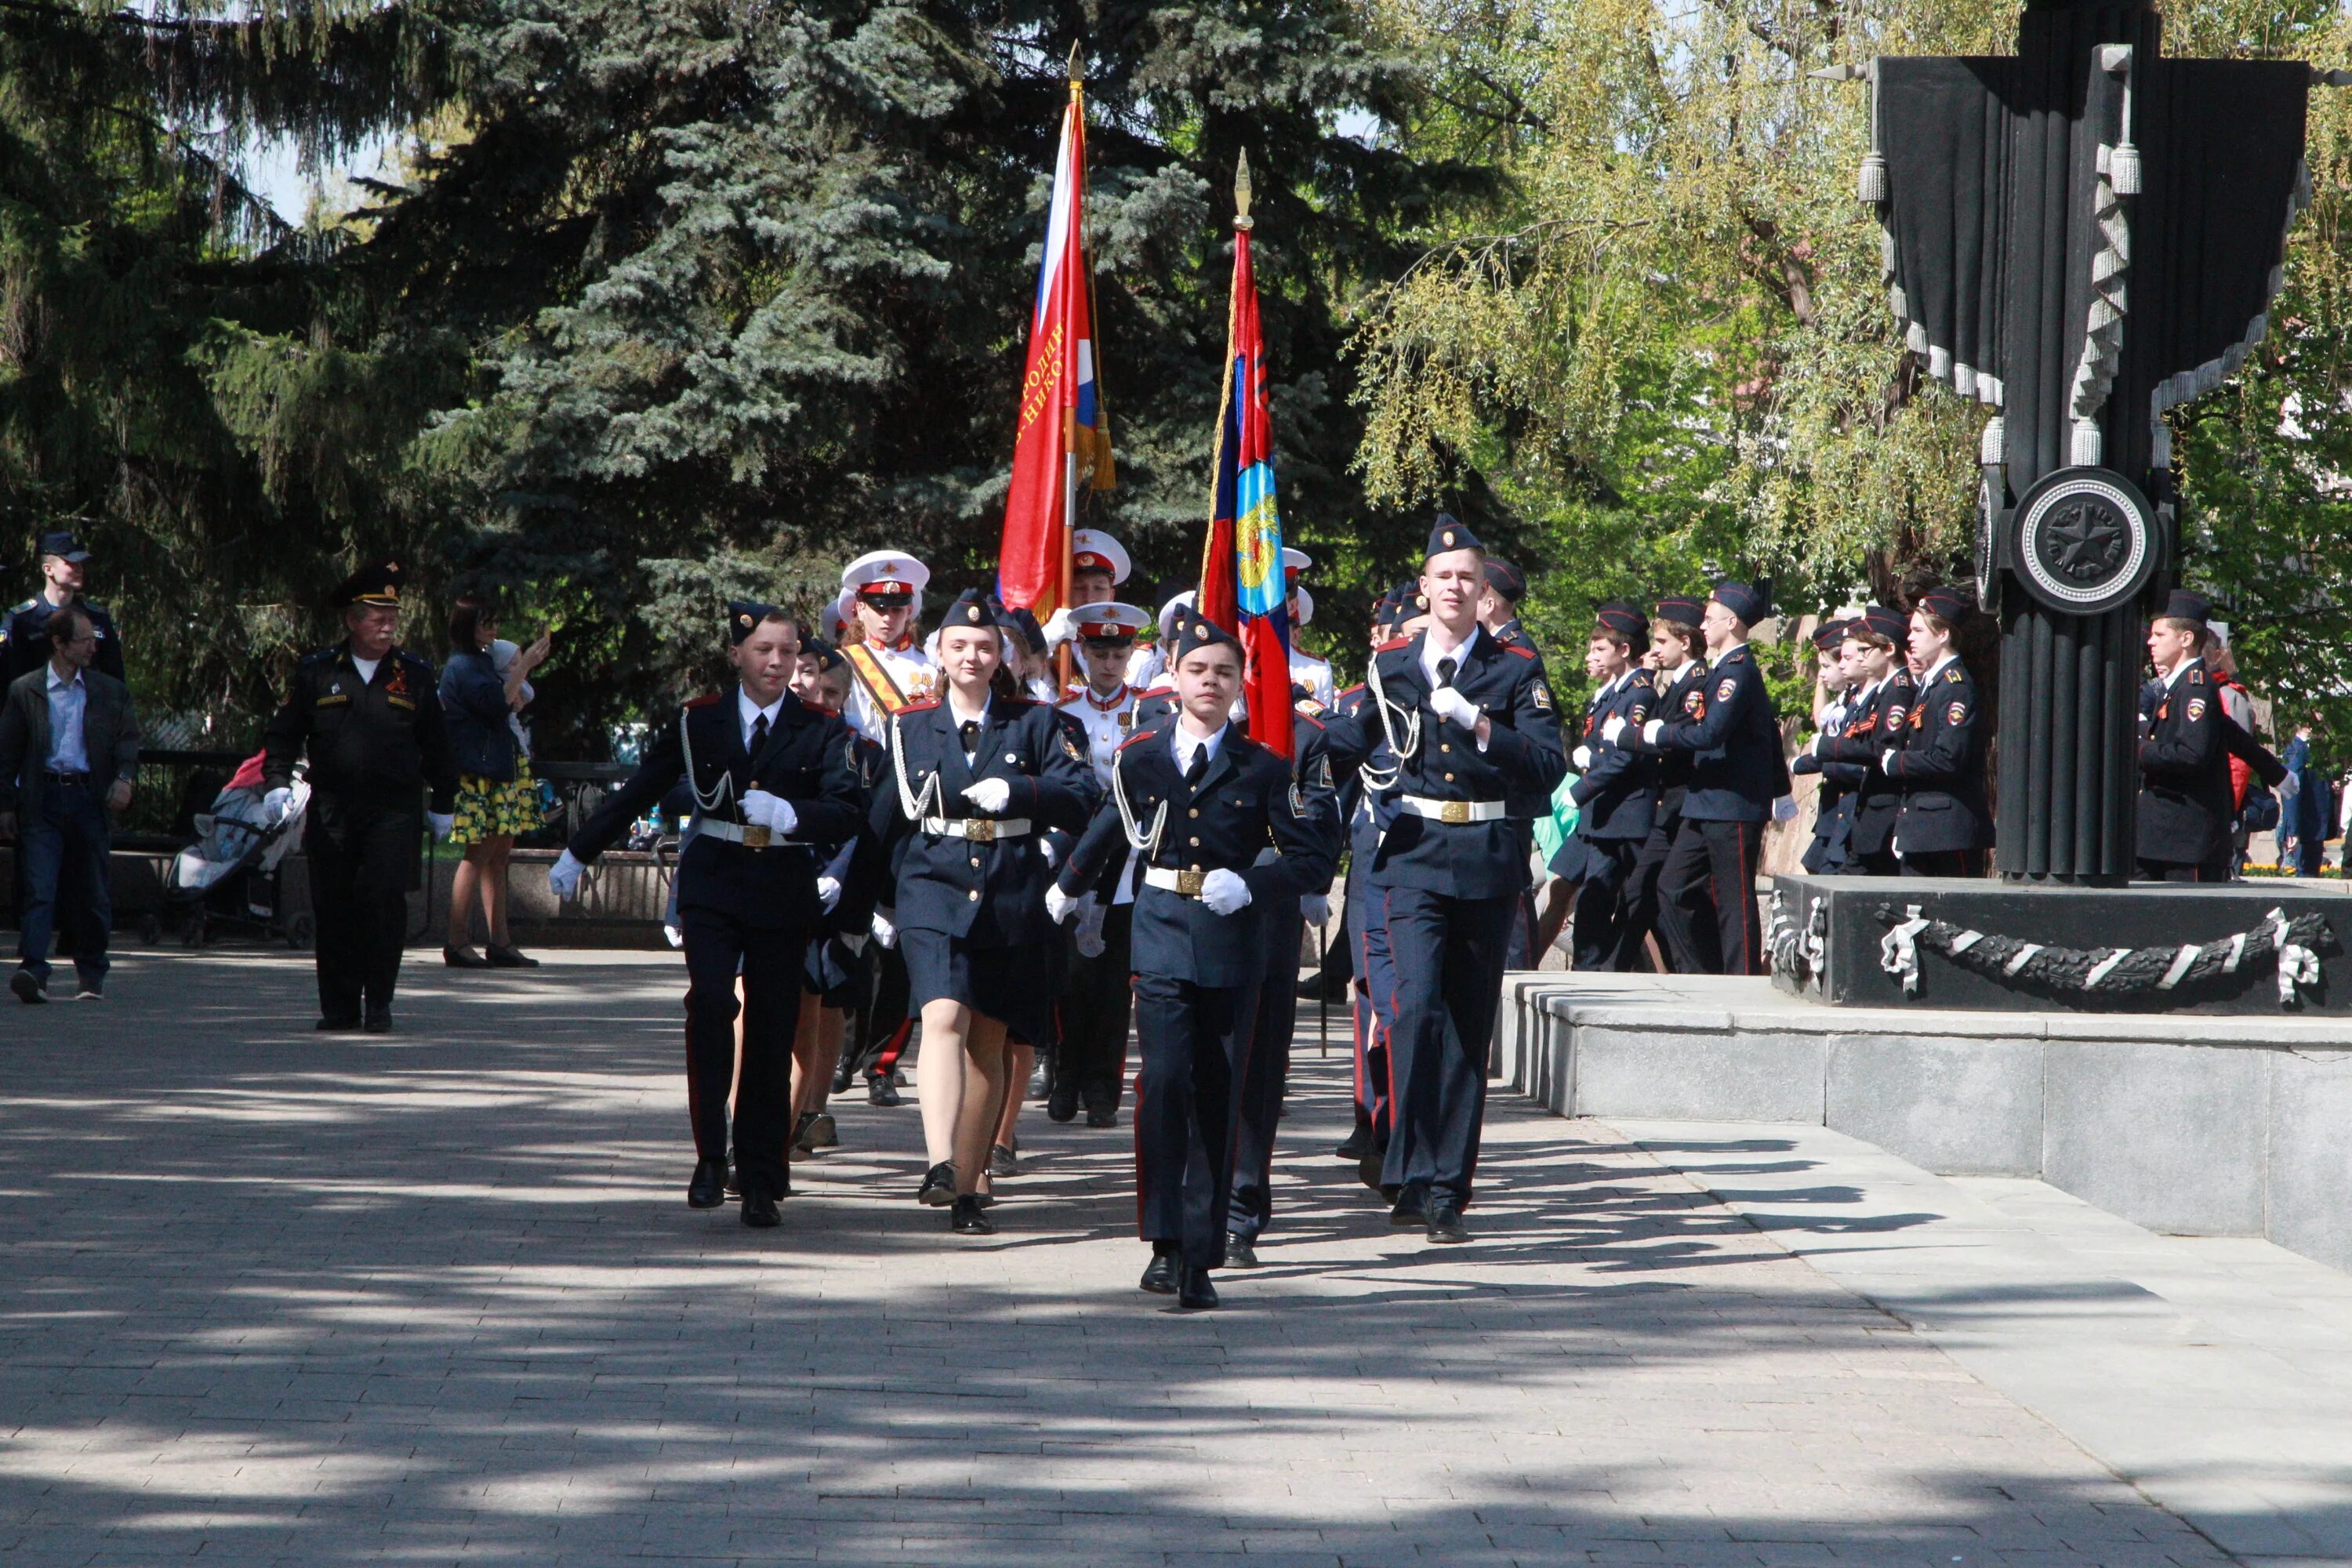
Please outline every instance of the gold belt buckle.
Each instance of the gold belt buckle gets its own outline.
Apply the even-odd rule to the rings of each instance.
[[[967,819],[965,836],[970,842],[985,844],[993,842],[997,837],[996,825],[992,819]]]
[[[772,828],[766,825],[757,825],[746,824],[743,828],[742,843],[747,848],[762,849],[770,847],[772,842]]]
[[[1441,804],[1440,821],[1451,825],[1464,825],[1472,822],[1471,808],[1472,803],[1461,801],[1445,801]]]
[[[1197,898],[1202,895],[1205,874],[1200,870],[1181,869],[1176,872],[1177,884],[1176,890],[1181,896]]]

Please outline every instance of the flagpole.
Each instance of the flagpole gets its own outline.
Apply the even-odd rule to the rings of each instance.
[[[1208,575],[1218,564],[1213,558],[1217,550],[1215,524],[1224,437],[1233,405],[1234,343],[1239,306],[1238,294],[1229,284],[1228,331],[1222,379],[1221,401],[1214,427],[1211,467],[1210,531],[1204,546],[1201,575],[1202,590],[1196,596],[1196,604],[1204,598]],[[1236,212],[1232,226],[1243,236],[1255,226],[1249,211],[1253,192],[1245,147],[1240,151],[1234,186]]]
[[[1059,551],[1060,562],[1058,605],[1066,612],[1070,608],[1074,574],[1073,539],[1077,525],[1075,428],[1065,433],[1065,503]],[[1087,270],[1085,281],[1092,298],[1090,254],[1086,233],[1087,181],[1084,157],[1074,173],[1077,187],[1073,208],[1075,252]],[[1084,80],[1080,59],[1080,43],[1074,39],[1068,58],[1069,110],[1084,145]],[[1076,663],[1071,639],[1064,639],[1055,651],[1055,670],[1058,688],[1066,691],[1074,681]],[[1074,415],[1065,414],[1066,426],[1074,424]]]

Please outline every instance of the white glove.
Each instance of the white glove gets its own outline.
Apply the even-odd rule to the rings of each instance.
[[[292,790],[288,785],[270,789],[262,799],[261,808],[264,823],[274,827],[285,819],[291,807]]]
[[[454,831],[455,818],[454,814],[427,812],[427,816],[436,842],[446,841],[451,837]]]
[[[1792,795],[1778,796],[1773,805],[1773,820],[1785,823],[1795,820],[1799,814],[1797,806]]]
[[[1575,767],[1580,771],[1588,770],[1591,765],[1591,751],[1588,745],[1579,744],[1571,753],[1571,759]]]
[[[1892,764],[1896,753],[1896,748],[1889,747],[1883,751],[1881,758],[1881,770],[1891,776],[1893,770]]]
[[[1057,924],[1064,923],[1074,910],[1084,901],[1085,895],[1074,896],[1066,893],[1056,885],[1049,885],[1045,896],[1045,908],[1050,920]]]
[[[837,906],[843,894],[843,885],[839,879],[829,876],[821,876],[817,880],[816,887],[822,910],[829,915]]]
[[[741,798],[742,812],[747,823],[767,826],[777,836],[789,836],[797,826],[797,811],[788,800],[763,790],[755,788],[746,792]]]
[[[874,940],[885,950],[895,948],[898,939],[898,930],[892,921],[877,911],[869,924]]]
[[[1070,638],[1073,634],[1074,621],[1069,609],[1066,606],[1056,610],[1044,624],[1041,629],[1049,651]]]
[[[1654,719],[1643,723],[1640,732],[1644,744],[1655,745],[1664,726],[1664,721]]]
[[[1603,723],[1601,732],[1604,742],[1613,744],[1618,743],[1618,738],[1626,726],[1624,719],[1618,715],[1612,715]]]
[[[1823,733],[1816,733],[1809,748],[1813,754],[1818,757],[1822,754],[1822,748],[1828,737]]]
[[[1430,700],[1431,709],[1443,719],[1449,719],[1465,728],[1475,728],[1482,715],[1481,710],[1456,689],[1445,686],[1433,692]]]
[[[1009,782],[1001,778],[986,778],[968,786],[962,792],[966,801],[981,811],[992,815],[1001,814],[1009,803],[1013,789]]]
[[[1303,918],[1311,925],[1321,927],[1328,924],[1330,905],[1328,894],[1318,893],[1303,896],[1300,901],[1300,910]]]
[[[1099,958],[1108,950],[1103,930],[1108,911],[1089,895],[1079,917],[1076,930],[1075,945],[1081,955],[1089,958]]]
[[[1229,916],[1250,903],[1253,897],[1247,883],[1234,870],[1220,868],[1205,873],[1200,896],[1202,902],[1220,916]]]
[[[1038,841],[1038,847],[1041,855],[1049,868],[1058,866],[1059,851],[1054,840],[1049,837],[1040,837]]]
[[[575,898],[585,867],[567,847],[549,870],[549,888],[561,901]]]

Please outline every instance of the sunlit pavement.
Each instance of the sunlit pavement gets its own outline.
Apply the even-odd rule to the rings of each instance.
[[[626,1559],[995,1564],[1934,1563],[2154,1564],[2230,1561],[2035,1416],[1637,1150],[1501,1096],[1494,1103],[1471,1247],[1436,1249],[1399,1232],[1330,1149],[1347,1129],[1345,1019],[1334,1015],[1327,1058],[1305,1009],[1263,1269],[1221,1275],[1222,1311],[1187,1315],[1137,1291],[1130,1135],[1024,1118],[1024,1175],[1000,1184],[999,1236],[964,1240],[910,1198],[923,1165],[916,1110],[838,1106],[843,1149],[798,1164],[780,1232],[688,1209],[677,961],[668,955],[555,954],[534,974],[458,973],[411,960],[395,1036],[316,1036],[310,970],[296,957],[131,950],[101,1003],[1,1011],[0,1558],[16,1563],[603,1563]]]

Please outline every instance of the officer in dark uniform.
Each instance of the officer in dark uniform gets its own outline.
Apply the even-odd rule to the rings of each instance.
[[[1658,752],[1639,747],[1639,729],[1621,732],[1620,742],[1654,758],[1658,794],[1650,831],[1639,847],[1626,878],[1620,919],[1621,939],[1613,967],[1622,973],[1646,968],[1650,936],[1656,932],[1666,969],[1673,969],[1672,953],[1659,927],[1659,882],[1680,821],[1693,765],[1691,752]],[[1696,597],[1671,595],[1655,602],[1651,626],[1650,658],[1645,660],[1654,694],[1651,716],[1687,713],[1696,703],[1707,666],[1700,657],[1705,605]]]
[[[90,617],[98,643],[91,667],[118,679],[127,679],[121,640],[108,610],[82,597],[89,552],[71,531],[57,531],[43,533],[40,542],[44,584],[41,593],[9,610],[0,626],[0,664],[7,682],[47,664],[52,654],[46,626],[50,613],[64,603],[79,600]]]
[[[1533,650],[1503,646],[1477,622],[1485,584],[1483,547],[1466,526],[1442,513],[1427,542],[1422,581],[1431,622],[1418,636],[1393,640],[1374,652],[1367,676],[1371,700],[1357,745],[1368,757],[1382,742],[1392,756],[1363,775],[1396,815],[1379,839],[1369,880],[1383,904],[1395,978],[1395,1024],[1390,1060],[1393,1124],[1381,1184],[1397,1189],[1391,1225],[1424,1226],[1432,1242],[1462,1242],[1483,1123],[1488,1047],[1498,1002],[1510,923],[1527,880],[1528,825],[1509,816],[1513,790],[1547,799],[1568,771],[1552,696]]]
[[[850,731],[841,720],[804,705],[787,689],[798,658],[800,626],[769,605],[730,605],[730,658],[738,674],[720,692],[692,700],[648,739],[638,769],[583,824],[550,872],[550,887],[561,900],[575,895],[585,866],[624,836],[630,822],[683,781],[691,788],[698,827],[679,857],[677,887],[688,982],[686,1030],[688,1105],[698,1159],[687,1193],[690,1207],[713,1208],[725,1202],[730,1080],[736,1081],[733,1138],[745,1226],[780,1225],[779,1199],[789,1193],[792,1050],[807,949],[824,920],[818,883],[824,847],[859,831],[860,790],[848,753]],[[743,1021],[740,1076],[736,1079],[735,1020]]]
[[[1654,825],[1658,790],[1656,756],[1623,745],[1623,729],[1638,731],[1653,712],[1657,695],[1637,659],[1651,639],[1648,619],[1636,605],[1613,601],[1599,607],[1588,650],[1587,674],[1598,682],[1584,719],[1581,737],[1570,761],[1580,772],[1570,792],[1580,808],[1576,829],[1549,863],[1552,874],[1577,884],[1573,920],[1573,965],[1580,971],[1613,970],[1625,942],[1624,918],[1629,873]],[[1601,731],[1613,720],[1618,721],[1618,739],[1605,739]]]
[[[1270,961],[1257,1003],[1254,1037],[1242,1089],[1225,1259],[1227,1267],[1256,1268],[1255,1243],[1272,1218],[1271,1164],[1286,1081],[1297,1007],[1294,963],[1280,963],[1280,954],[1298,948],[1302,919],[1319,927],[1328,920],[1328,881],[1301,898],[1269,899],[1265,916]],[[1331,711],[1309,698],[1297,699],[1294,725],[1296,791],[1335,869],[1344,835],[1338,805],[1339,784],[1354,775],[1362,759],[1351,749],[1360,732],[1353,724],[1332,729],[1325,721]]]
[[[1986,732],[1976,688],[1953,643],[1958,627],[1969,613],[1966,600],[1955,589],[1937,586],[1920,595],[1910,621],[1909,653],[1922,672],[1901,739],[1889,738],[1880,763],[1903,797],[1891,844],[1906,875],[1972,878],[1982,871],[1982,852],[1992,841],[1992,822],[1985,793]]]
[[[1822,694],[1818,709],[1815,743],[1790,763],[1791,773],[1818,773],[1822,781],[1816,795],[1813,837],[1801,859],[1805,870],[1813,874],[1833,874],[1845,868],[1853,825],[1855,792],[1865,773],[1862,764],[1824,760],[1822,751],[1843,734],[1849,717],[1859,711],[1853,702],[1858,689],[1844,647],[1851,622],[1833,618],[1823,621],[1812,638],[1822,670],[1817,679]]]
[[[1854,787],[1853,818],[1847,839],[1844,873],[1891,876],[1900,871],[1891,844],[1901,804],[1901,790],[1882,766],[1886,749],[1906,735],[1915,689],[1902,653],[1908,633],[1905,616],[1892,608],[1873,604],[1847,629],[1846,647],[1860,679],[1838,733],[1817,737],[1814,752],[1825,767],[1859,767],[1862,775]]]
[[[1665,710],[1637,730],[1612,720],[1607,738],[1637,733],[1645,750],[1690,752],[1693,768],[1675,836],[1661,871],[1660,917],[1678,971],[1763,974],[1765,955],[1755,908],[1754,884],[1763,834],[1776,799],[1789,791],[1788,776],[1770,696],[1747,640],[1749,627],[1768,612],[1762,595],[1747,584],[1727,580],[1717,584],[1700,623],[1709,655],[1706,672],[1678,714]]]
[[[387,1032],[407,922],[406,894],[418,884],[425,792],[431,791],[431,823],[436,839],[449,836],[457,780],[432,663],[394,646],[403,574],[397,563],[386,563],[357,572],[338,587],[330,603],[343,613],[346,640],[305,657],[293,671],[285,701],[266,726],[265,811],[280,817],[289,805],[293,769],[307,751],[310,793],[304,834],[315,925],[315,963],[321,1010],[320,1029]]]
[[[2223,726],[2228,722],[2204,658],[2210,606],[2201,595],[2177,589],[2151,625],[2147,642],[2158,675],[2142,688],[2137,761],[2142,779],[2137,800],[2137,858],[2142,877],[2171,881],[2228,880],[2234,800]]]
[[[1269,966],[1270,924],[1288,929],[1295,948],[1297,898],[1327,888],[1336,867],[1333,847],[1318,816],[1295,784],[1292,765],[1253,741],[1228,716],[1241,686],[1242,649],[1226,630],[1197,615],[1180,624],[1171,650],[1181,712],[1141,728],[1114,756],[1110,794],[1061,872],[1055,904],[1057,918],[1075,905],[1109,858],[1134,850],[1143,863],[1131,933],[1140,1062],[1135,1114],[1140,1232],[1155,1253],[1140,1287],[1196,1309],[1218,1304],[1208,1273],[1223,1258],[1241,1098],[1257,1002]]]

